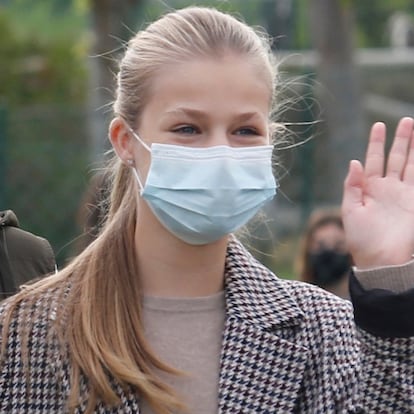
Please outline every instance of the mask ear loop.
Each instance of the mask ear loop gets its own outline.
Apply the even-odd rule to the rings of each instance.
[[[134,137],[147,151],[151,153],[151,149],[139,136],[128,124],[127,127]]]
[[[137,170],[136,170],[135,166],[132,166],[132,171],[136,178],[138,182],[138,184],[140,188],[139,191],[140,189],[140,191],[141,196],[144,190],[144,186],[143,186],[140,178],[139,177]]]
[[[128,165],[130,165],[139,185],[140,189],[141,196],[144,190],[144,187],[136,169],[134,164],[132,160],[128,160]],[[128,124],[127,127],[134,137],[147,151],[151,153],[151,149],[139,136]]]

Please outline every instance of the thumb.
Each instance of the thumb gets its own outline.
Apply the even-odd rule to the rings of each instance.
[[[352,160],[349,166],[349,170],[346,178],[344,182],[344,188],[342,206],[342,210],[343,214],[347,214],[351,210],[357,207],[360,207],[363,203],[363,194],[364,172],[363,168],[360,162],[356,160]]]

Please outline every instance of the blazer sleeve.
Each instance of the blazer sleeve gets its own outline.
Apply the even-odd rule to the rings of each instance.
[[[360,375],[360,383],[358,387],[357,412],[370,413],[414,413],[414,288],[400,293],[396,293],[382,289],[364,289],[355,276],[351,274],[350,283],[350,291],[354,309],[355,335],[359,345]]]

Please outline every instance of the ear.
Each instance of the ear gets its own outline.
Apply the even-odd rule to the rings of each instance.
[[[119,117],[115,117],[111,122],[109,128],[109,137],[114,150],[120,159],[125,163],[134,158],[133,147],[133,138],[131,137],[131,133],[128,129],[125,123],[126,122]]]

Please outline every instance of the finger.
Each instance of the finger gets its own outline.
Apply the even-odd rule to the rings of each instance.
[[[365,173],[366,177],[382,177],[384,170],[384,147],[386,132],[385,124],[381,122],[377,122],[372,126],[367,151],[365,165]]]
[[[403,172],[406,165],[407,158],[407,154],[410,142],[413,129],[414,119],[407,117],[401,119],[397,127],[394,140],[389,154],[387,166],[387,176],[395,176],[402,179]]]
[[[364,170],[360,162],[356,160],[352,160],[350,163],[349,170],[348,174],[344,182],[344,188],[342,206],[342,213],[345,215],[350,211],[354,209],[363,205],[363,196],[364,174]]]
[[[414,184],[414,129],[411,133],[411,139],[409,148],[409,152],[406,165],[405,168],[403,178],[404,182],[406,182],[410,184]]]

